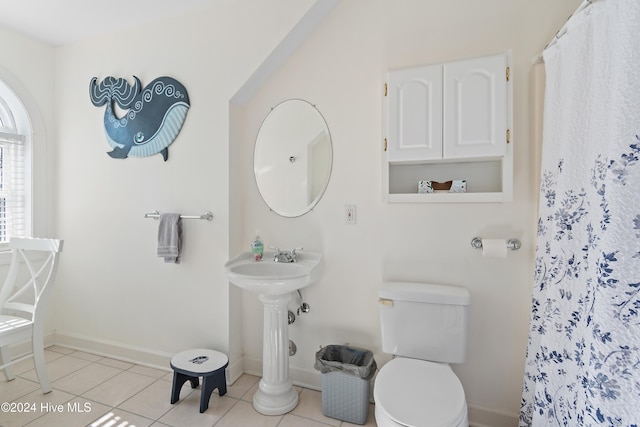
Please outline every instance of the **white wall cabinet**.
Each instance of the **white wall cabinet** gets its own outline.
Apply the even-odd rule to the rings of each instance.
[[[443,65],[436,65],[393,71],[389,73],[388,92],[389,111],[388,120],[389,135],[388,140],[388,153],[389,161],[405,161],[439,159],[443,157]]]
[[[444,142],[443,158],[460,158],[502,156],[506,153],[507,139],[507,67],[506,54],[490,56],[444,64]]]
[[[509,65],[509,53],[440,64],[390,71],[386,93],[387,132],[383,170],[383,184],[386,200],[391,202],[400,201],[432,202],[441,201],[503,201],[511,199],[512,180],[511,119],[511,83]],[[467,194],[417,194],[418,180],[447,181],[457,179],[467,179]]]

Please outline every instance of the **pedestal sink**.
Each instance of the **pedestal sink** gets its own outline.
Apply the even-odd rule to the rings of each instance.
[[[298,395],[289,379],[288,340],[288,304],[292,297],[292,292],[310,285],[317,281],[322,274],[323,264],[322,254],[304,251],[297,254],[298,261],[293,263],[277,263],[273,261],[273,253],[265,253],[262,261],[255,261],[251,252],[244,252],[229,260],[225,265],[228,280],[241,288],[256,293],[264,308],[263,357],[263,376],[253,399],[253,406],[259,412],[266,415],[280,415],[288,412],[295,408],[298,402]]]

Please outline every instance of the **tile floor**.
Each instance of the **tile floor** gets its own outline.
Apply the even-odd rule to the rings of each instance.
[[[259,377],[245,374],[229,387],[225,396],[221,397],[214,390],[207,411],[199,413],[200,388],[191,389],[188,382],[183,386],[179,402],[173,405],[169,404],[172,375],[170,371],[159,370],[56,346],[46,349],[47,368],[54,391],[43,395],[34,370],[32,358],[13,366],[17,377],[11,382],[4,381],[4,375],[0,373],[0,427],[86,427],[167,427],[323,427],[327,426],[344,427],[355,425],[322,415],[321,393],[314,390],[299,388],[300,402],[292,412],[282,416],[264,416],[254,410],[251,403],[253,394],[258,386]],[[372,404],[366,426],[376,426]]]

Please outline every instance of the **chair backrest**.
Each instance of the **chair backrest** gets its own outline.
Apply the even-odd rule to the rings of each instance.
[[[26,313],[35,324],[39,324],[52,293],[53,285],[56,276],[59,260],[59,256],[63,246],[63,241],[56,239],[32,238],[11,238],[9,246],[12,250],[11,264],[4,284],[0,290],[0,313],[7,314],[14,312]]]

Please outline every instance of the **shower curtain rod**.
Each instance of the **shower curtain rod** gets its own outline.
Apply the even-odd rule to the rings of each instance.
[[[574,13],[570,15],[565,23],[555,35],[551,41],[545,46],[544,50],[545,50],[556,43],[558,39],[562,37],[566,33],[567,29],[566,30],[567,25],[571,18],[577,14],[584,9],[592,4],[593,0],[584,0],[579,6]]]

